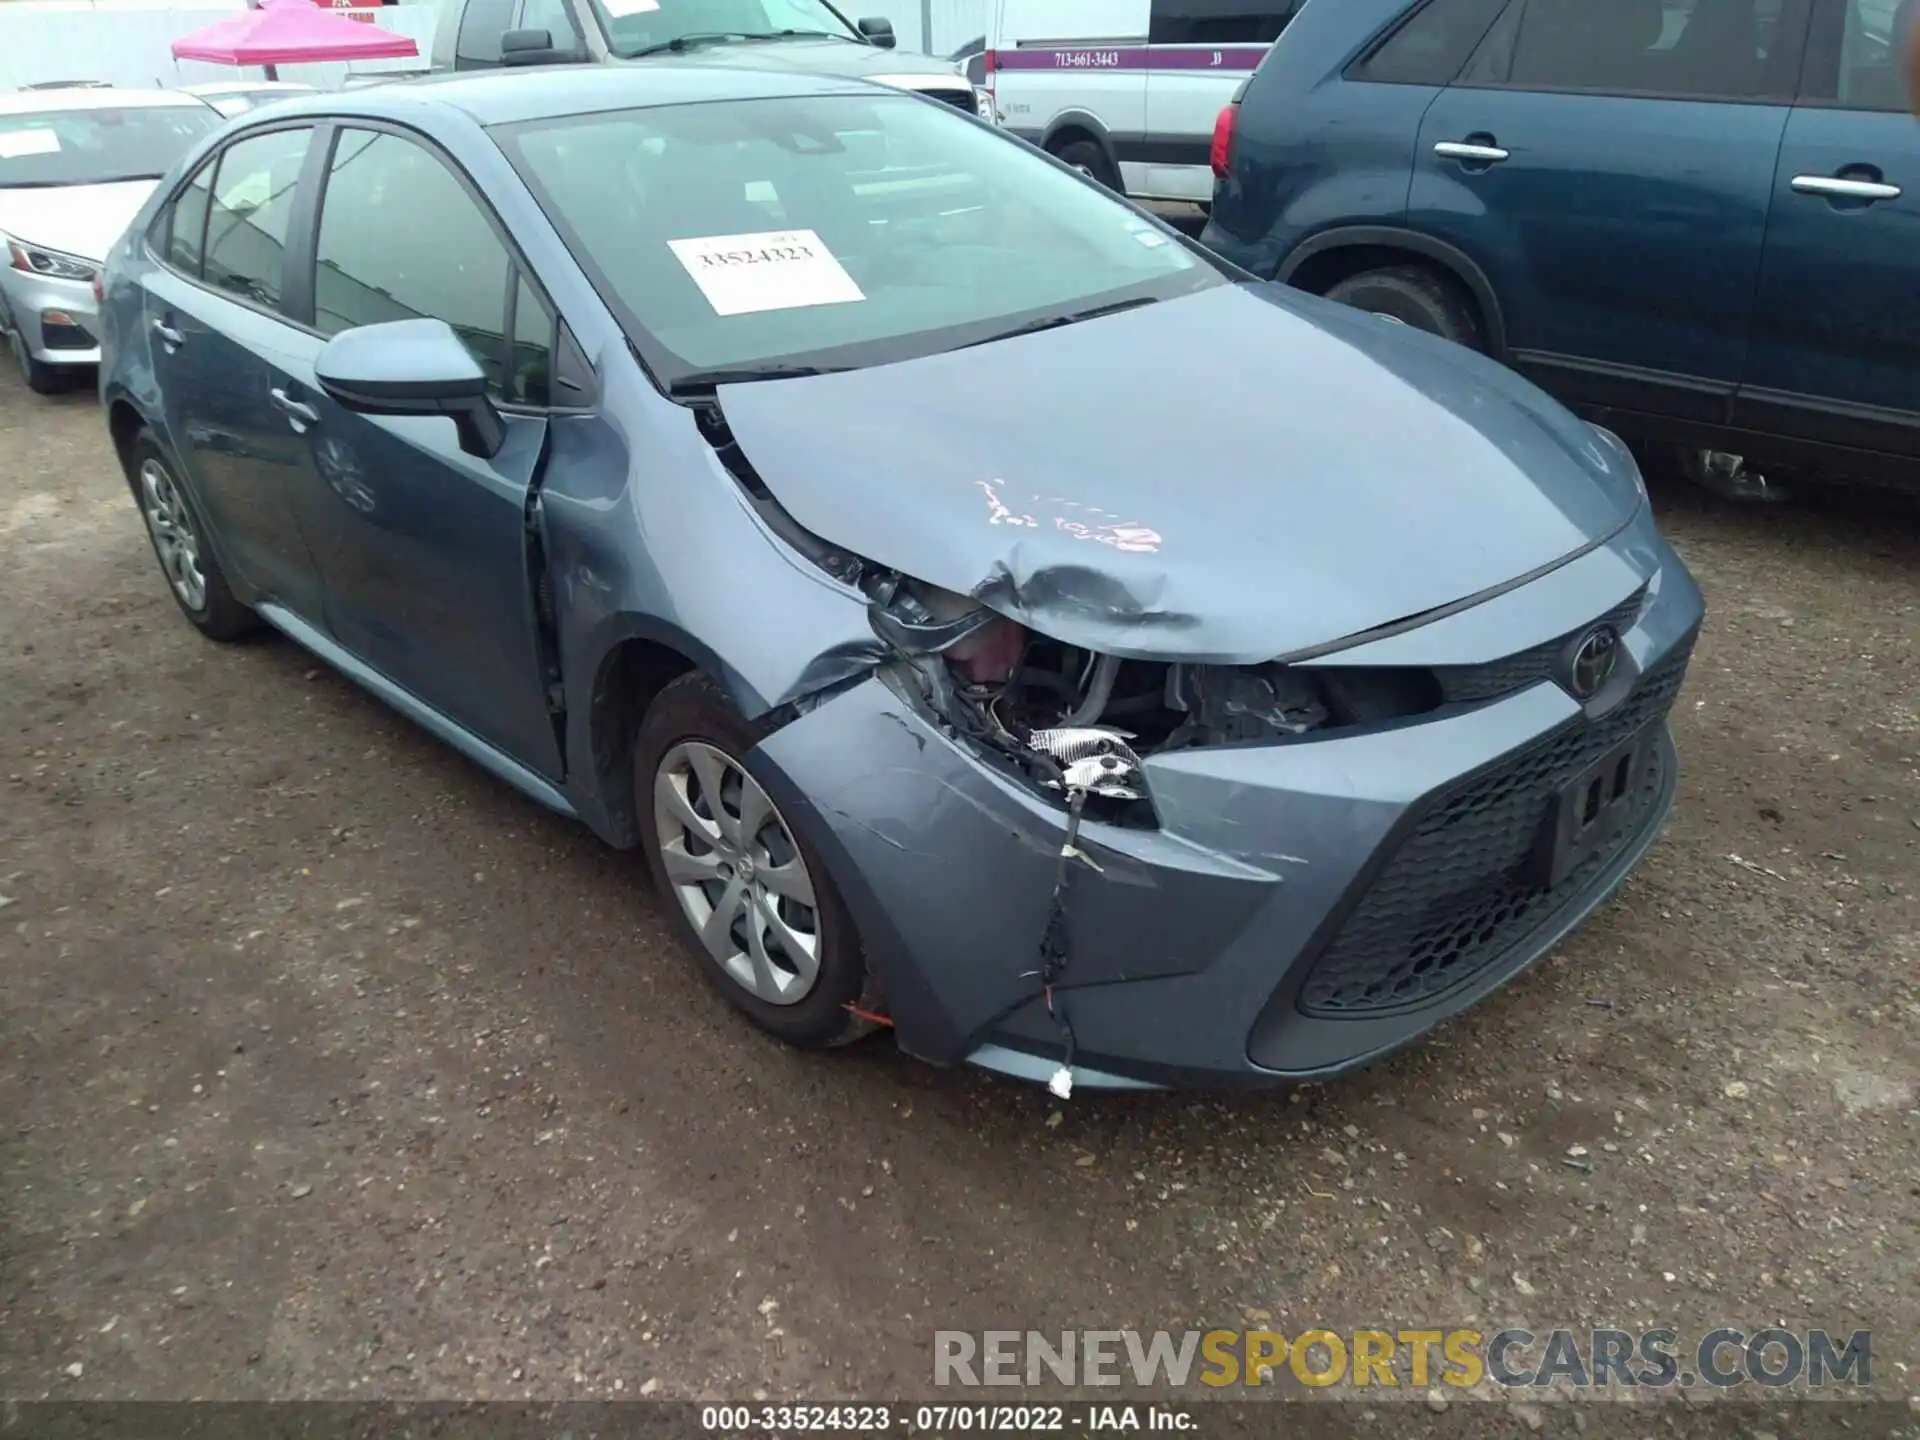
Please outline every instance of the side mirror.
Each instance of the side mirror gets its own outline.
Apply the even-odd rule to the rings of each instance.
[[[550,30],[543,29],[519,29],[505,32],[501,38],[501,63],[503,67],[512,67],[576,62],[582,57],[573,49],[559,49],[555,47]]]
[[[369,415],[445,415],[455,420],[461,450],[485,459],[496,455],[505,443],[505,423],[487,395],[487,376],[454,331],[445,321],[423,318],[368,325],[339,333],[323,348],[314,365],[319,386],[346,410]]]
[[[891,21],[885,17],[867,17],[859,19],[856,26],[860,32],[870,43],[878,48],[891,49],[896,46],[896,38]]]

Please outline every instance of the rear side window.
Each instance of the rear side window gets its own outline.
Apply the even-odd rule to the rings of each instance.
[[[455,51],[455,67],[461,69],[501,65],[501,39],[508,27],[515,0],[471,0],[461,16]]]
[[[1196,44],[1270,44],[1277,39],[1306,0],[1153,0],[1148,42],[1157,45]]]
[[[1455,80],[1509,0],[1429,0],[1395,27],[1348,73],[1351,79],[1381,83],[1445,86]]]
[[[305,127],[250,136],[227,147],[219,158],[207,219],[203,269],[205,284],[270,308],[280,305],[282,264],[293,204],[312,131]]]
[[[1732,101],[1787,100],[1793,95],[1806,27],[1806,0],[1517,0],[1488,46],[1502,51],[1499,64],[1474,63],[1474,82],[1528,90],[1575,91]]]
[[[214,166],[215,161],[209,160],[191,178],[172,203],[165,232],[166,238],[164,256],[169,265],[196,279],[200,277]]]
[[[1910,104],[1900,66],[1901,41],[1914,6],[1911,0],[1841,0],[1821,8],[1814,18],[1805,81],[1799,98],[1803,104],[1906,114]]]

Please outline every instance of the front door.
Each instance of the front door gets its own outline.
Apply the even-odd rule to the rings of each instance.
[[[284,251],[302,165],[315,131],[308,125],[246,135],[208,161],[174,200],[167,217],[160,265],[146,272],[144,302],[147,339],[167,428],[223,562],[250,593],[274,600],[317,624],[321,613],[318,573],[299,529],[293,499],[308,473],[308,449],[274,406],[274,359],[301,335],[282,312]]]
[[[1736,408],[1737,422],[1761,431],[1920,459],[1920,286],[1915,285],[1916,239],[1920,239],[1920,140],[1897,62],[1896,0],[1824,0],[1816,16],[1801,99],[1788,123],[1778,159],[1771,220],[1756,302],[1752,345]]]
[[[552,309],[519,268],[493,218],[442,159],[414,139],[390,131],[353,128],[338,131],[322,196],[311,287],[314,331],[281,357],[287,392],[302,409],[316,478],[303,495],[300,515],[325,583],[328,626],[348,651],[468,731],[543,776],[561,779],[562,761],[543,665],[528,536],[528,505],[546,443],[545,388],[555,323]],[[328,337],[353,327],[422,316],[452,324],[490,374],[509,432],[503,450],[487,459],[462,452],[449,418],[362,416],[337,405],[319,389],[314,365]]]
[[[1566,400],[1724,421],[1742,369],[1778,151],[1805,38],[1805,0],[1512,0],[1454,84],[1436,99],[1423,122],[1409,201],[1410,224],[1457,245],[1481,266],[1500,300],[1512,362]]]

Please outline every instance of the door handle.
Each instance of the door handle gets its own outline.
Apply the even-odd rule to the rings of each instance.
[[[1847,199],[1863,201],[1894,200],[1902,195],[1901,187],[1883,182],[1819,175],[1802,175],[1792,178],[1791,187],[1796,193],[1836,199]]]
[[[270,399],[276,408],[286,414],[296,431],[302,431],[304,427],[317,424],[319,419],[319,412],[312,407],[293,399],[283,389],[275,388],[270,391]]]
[[[1442,141],[1434,145],[1434,153],[1443,158],[1490,164],[1502,162],[1510,158],[1510,150],[1494,145],[1465,142]]]
[[[159,319],[152,321],[152,331],[169,350],[176,349],[184,344],[185,337],[182,332]]]

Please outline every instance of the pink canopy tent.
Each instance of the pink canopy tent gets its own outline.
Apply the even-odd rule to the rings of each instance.
[[[172,42],[173,56],[236,66],[257,65],[266,66],[270,77],[278,64],[417,56],[419,50],[413,38],[373,25],[361,23],[345,14],[321,8],[307,0],[265,0],[259,9],[250,9],[204,27]]]

